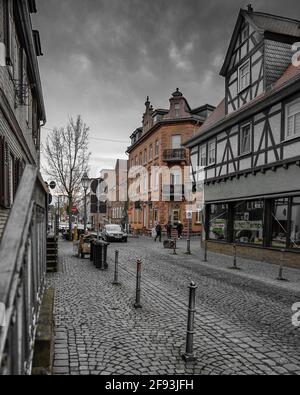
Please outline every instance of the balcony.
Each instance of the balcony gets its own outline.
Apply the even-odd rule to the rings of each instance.
[[[178,162],[185,161],[187,158],[186,151],[183,147],[183,149],[168,149],[163,151],[163,161],[166,162]]]

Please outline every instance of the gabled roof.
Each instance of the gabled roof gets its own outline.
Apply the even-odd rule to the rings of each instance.
[[[193,146],[193,143],[202,135],[216,128],[219,128],[225,122],[233,119],[250,109],[257,104],[265,100],[276,93],[284,89],[285,87],[293,85],[295,82],[300,81],[300,67],[295,67],[291,63],[284,73],[275,83],[271,85],[269,89],[261,94],[251,101],[246,104],[236,111],[227,115],[226,116],[225,109],[225,99],[222,100],[215,110],[206,120],[203,124],[198,130],[196,135],[191,139],[184,144],[188,146]]]
[[[259,33],[263,34],[266,32],[274,33],[291,37],[300,38],[300,21],[275,15],[258,12],[250,11],[245,10],[241,9],[238,16],[237,20],[227,53],[225,57],[225,60],[220,73],[221,76],[225,76],[229,65],[232,54],[235,48],[236,42],[237,41],[241,26],[242,26],[244,19],[253,27],[253,29]]]

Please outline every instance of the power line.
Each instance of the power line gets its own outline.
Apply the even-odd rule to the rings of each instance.
[[[99,141],[111,142],[116,143],[129,144],[129,141],[125,141],[113,139],[100,138],[92,137],[88,137],[92,140]],[[54,131],[54,129],[49,128],[45,127],[41,127],[44,129],[50,131]]]

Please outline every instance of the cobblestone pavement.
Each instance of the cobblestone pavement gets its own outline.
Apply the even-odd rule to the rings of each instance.
[[[54,374],[135,374],[139,375],[162,374],[300,374],[300,329],[291,326],[292,304],[300,301],[300,292],[255,279],[232,271],[201,264],[197,256],[184,256],[184,243],[179,244],[178,256],[174,256],[150,239],[131,239],[128,244],[113,244],[109,246],[108,271],[103,272],[96,269],[88,259],[82,260],[72,256],[72,246],[64,241],[60,245],[61,265],[59,273],[48,275],[48,285],[55,287],[55,321],[56,325]],[[197,310],[195,324],[195,349],[197,360],[193,363],[184,363],[181,356],[185,350],[188,292],[188,285],[193,279],[198,287],[196,297]],[[134,310],[136,258],[142,258],[142,310]],[[114,252],[117,248],[120,252],[120,286],[112,286]],[[223,263],[230,264],[230,258],[219,256]]]

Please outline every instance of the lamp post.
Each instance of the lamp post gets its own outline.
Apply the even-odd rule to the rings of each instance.
[[[84,190],[84,232],[86,231],[87,225],[87,198],[86,200],[87,195],[87,191],[89,187],[90,181],[89,176],[88,178],[87,172],[85,172],[81,180],[81,183]]]

